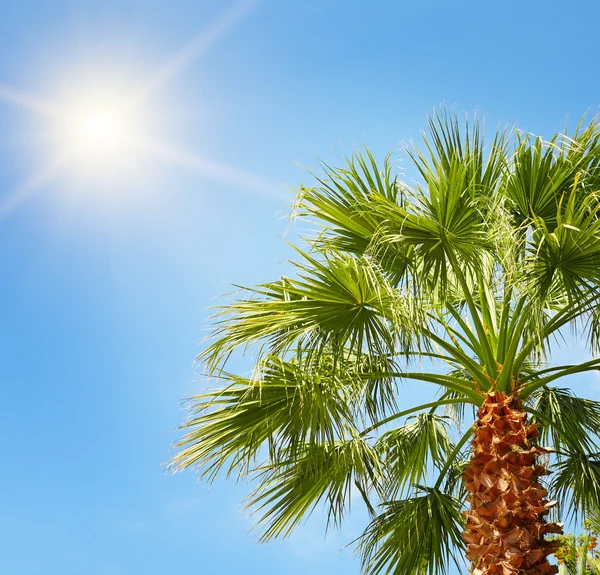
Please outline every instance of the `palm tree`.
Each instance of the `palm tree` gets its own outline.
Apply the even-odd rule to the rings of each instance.
[[[592,521],[588,520],[584,521],[584,533],[577,535],[569,534],[561,538],[561,545],[555,553],[559,563],[559,575],[600,575],[600,559],[597,548],[598,544],[598,539],[594,524],[598,524],[598,516],[594,516]]]
[[[242,288],[235,300],[217,309],[211,341],[199,358],[219,388],[190,399],[191,412],[170,468],[195,468],[210,482],[221,473],[254,480],[255,488],[247,501],[262,525],[262,540],[286,536],[321,503],[328,509],[328,525],[339,525],[358,496],[373,517],[358,543],[365,573],[442,574],[465,555],[473,575],[551,574],[558,571],[547,559],[560,544],[544,537],[562,530],[549,514],[583,514],[600,505],[600,462],[595,441],[600,428],[600,404],[553,385],[566,376],[600,369],[600,358],[567,365],[549,364],[552,345],[570,328],[591,356],[599,350],[600,335],[600,123],[595,119],[579,126],[573,136],[557,135],[549,141],[514,131],[498,130],[484,149],[482,122],[462,123],[449,113],[432,116],[422,149],[411,148],[408,156],[418,171],[418,181],[410,187],[394,175],[389,157],[379,167],[369,151],[351,156],[342,169],[325,166],[312,187],[301,187],[293,214],[317,228],[299,243],[294,275],[251,288]],[[422,381],[440,392],[422,405],[410,404],[411,392]],[[245,376],[229,372],[231,354],[245,352],[251,363]]]

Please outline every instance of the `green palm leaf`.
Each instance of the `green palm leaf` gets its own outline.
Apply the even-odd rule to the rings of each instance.
[[[551,486],[551,491],[560,502],[562,507],[576,517],[580,515],[587,516],[600,508],[600,454],[594,454],[578,452],[565,452],[555,466],[555,471]]]
[[[486,465],[486,433],[503,443],[501,435],[514,427],[514,451],[539,462],[530,443],[538,441],[555,448],[549,491],[569,514],[589,514],[600,507],[600,403],[576,397],[553,382],[574,374],[600,370],[600,358],[552,368],[548,362],[555,343],[570,327],[597,356],[600,336],[600,119],[581,124],[570,137],[558,134],[549,140],[499,129],[486,147],[481,121],[461,123],[452,113],[434,114],[423,146],[408,153],[420,179],[408,186],[395,175],[389,156],[380,166],[369,151],[352,155],[341,169],[325,165],[314,186],[301,188],[294,213],[316,228],[302,241],[291,277],[241,290],[234,302],[216,309],[212,338],[198,360],[226,387],[195,396],[171,469],[196,468],[210,481],[220,473],[241,475],[256,483],[248,504],[256,511],[265,539],[287,535],[319,505],[325,506],[330,523],[339,524],[347,514],[354,493],[358,492],[372,515],[379,504],[383,512],[372,520],[359,545],[365,571],[375,574],[420,575],[446,572],[451,559],[462,550],[462,505],[471,505],[469,533],[475,542],[492,536],[479,533],[477,481],[465,485],[463,474],[473,452],[479,455],[473,466]],[[419,382],[436,386],[438,399],[419,405],[404,405]],[[240,359],[252,363],[250,376],[233,375],[229,357]],[[543,469],[534,463],[527,498],[542,494],[536,477]],[[511,497],[504,501],[514,512],[521,483],[510,482]],[[498,397],[504,398],[508,425],[491,407]],[[504,486],[503,462],[485,468]],[[532,538],[531,562],[541,542]],[[544,519],[539,516],[532,532],[540,533]],[[525,557],[512,557],[515,566],[530,561]],[[493,413],[495,427],[481,419]],[[472,556],[489,547],[478,543]],[[473,406],[474,427],[465,404]]]
[[[589,452],[594,450],[596,446],[595,441],[600,433],[600,402],[585,399],[574,396],[571,391],[567,389],[544,386],[536,392],[532,398],[531,409],[533,415],[532,422],[539,422],[542,426],[539,440],[544,444],[551,444],[560,452],[563,448],[573,451]]]
[[[279,282],[264,285],[254,289],[246,289],[253,297],[238,301],[220,310],[216,316],[217,326],[213,335],[217,338],[198,359],[215,371],[235,349],[259,342],[273,353],[284,354],[291,349],[299,347],[321,353],[327,346],[336,350],[360,354],[365,351],[374,356],[394,355],[397,349],[407,351],[415,347],[418,328],[424,321],[422,312],[417,308],[409,295],[398,293],[379,271],[376,266],[366,258],[349,257],[338,253],[322,254],[322,261],[303,253],[306,263],[295,264],[300,273],[297,279],[284,278]]]
[[[397,178],[392,175],[392,167],[390,157],[386,156],[381,170],[368,148],[364,155],[357,153],[347,160],[347,168],[334,168],[324,165],[324,177],[317,177],[318,185],[310,188],[302,187],[299,192],[295,208],[295,215],[305,217],[314,218],[327,223],[327,228],[319,241],[325,246],[360,255],[364,254],[371,242],[373,236],[385,221],[385,212],[373,209],[373,205],[384,205],[390,210],[403,203],[403,193]]]
[[[375,518],[366,530],[359,543],[359,550],[363,557],[363,566],[367,574],[420,575],[427,573],[431,575],[439,575],[447,573],[450,561],[463,546],[461,537],[462,525],[461,505],[456,499],[436,489],[430,488],[419,488],[414,496],[406,499],[384,503],[384,512]]]
[[[576,301],[589,292],[594,291],[600,277],[600,221],[597,217],[600,204],[597,194],[593,193],[578,200],[576,186],[579,179],[577,176],[572,184],[573,189],[565,194],[566,201],[560,198],[555,217],[550,224],[539,217],[534,218],[535,229],[530,259],[530,279],[539,290],[542,297],[558,292],[567,294],[570,301]]]
[[[453,448],[448,432],[448,421],[446,417],[429,412],[417,415],[406,424],[386,432],[380,437],[375,446],[376,451],[380,454],[386,473],[386,479],[385,492],[387,497],[393,498],[407,485],[419,484],[426,476],[430,464],[443,464]]]
[[[222,373],[221,379],[231,382],[223,391],[200,395],[191,400],[192,415],[182,427],[189,431],[178,443],[180,450],[171,465],[176,469],[192,466],[202,469],[209,477],[213,477],[224,467],[229,475],[235,470],[245,473],[250,469],[261,449],[267,442],[273,455],[281,445],[288,451],[307,442],[327,441],[332,443],[354,428],[354,414],[352,404],[360,392],[359,381],[354,388],[341,371],[333,372],[331,365],[325,361],[304,363],[297,360],[285,361],[271,356],[261,363],[258,378],[244,378]]]
[[[253,508],[259,516],[258,524],[265,527],[260,540],[265,541],[274,538],[288,536],[295,527],[309,516],[320,501],[324,501],[328,514],[328,521],[338,525],[350,508],[353,489],[356,485],[371,510],[368,493],[381,474],[381,466],[376,453],[362,438],[355,437],[331,443],[308,444],[281,457],[276,463],[266,464],[258,470],[260,483],[248,500],[248,506]]]

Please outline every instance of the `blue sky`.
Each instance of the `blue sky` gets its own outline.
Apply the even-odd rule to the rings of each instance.
[[[442,104],[487,115],[489,125],[517,123],[521,128],[548,136],[599,106],[596,30],[600,9],[595,2],[368,2],[329,0],[270,0],[242,4],[226,1],[113,1],[3,0],[0,4],[0,304],[1,441],[4,465],[0,476],[1,540],[0,572],[9,575],[163,575],[181,572],[272,575],[359,573],[359,564],[343,546],[359,533],[364,517],[358,511],[344,530],[325,539],[319,514],[287,542],[259,546],[250,530],[252,523],[240,506],[247,486],[218,480],[212,487],[196,483],[192,473],[169,477],[161,470],[184,414],[179,402],[204,387],[192,364],[206,330],[209,305],[234,282],[248,285],[279,277],[291,252],[282,239],[293,236],[285,216],[296,186],[311,181],[302,166],[317,167],[316,156],[334,164],[340,156],[367,142],[378,157],[419,136],[429,111]],[[82,169],[71,161],[52,167],[62,145],[37,103],[56,103],[68,114],[78,92],[114,84],[140,95],[140,122],[160,145],[129,161],[119,174]],[[574,377],[573,384],[584,395],[598,398],[598,384]]]

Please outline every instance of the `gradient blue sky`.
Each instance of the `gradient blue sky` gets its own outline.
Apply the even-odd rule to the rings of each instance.
[[[191,367],[207,325],[207,308],[231,281],[248,285],[285,274],[287,214],[294,187],[311,181],[301,166],[316,167],[315,155],[335,164],[339,155],[367,142],[378,157],[419,135],[432,108],[441,104],[486,114],[490,124],[513,124],[547,136],[599,105],[597,26],[600,10],[596,2],[510,1],[498,2],[271,0],[244,5],[218,0],[116,1],[1,0],[0,7],[0,352],[0,434],[4,467],[0,476],[0,573],[10,575],[163,575],[185,573],[286,575],[359,574],[359,564],[343,546],[359,532],[364,517],[358,512],[343,531],[324,539],[319,514],[287,542],[257,546],[247,515],[239,506],[247,487],[219,481],[211,487],[196,483],[193,474],[170,477],[162,472],[177,425],[186,416],[179,402],[204,386]],[[113,82],[147,89],[148,124],[168,151],[146,161],[141,181],[75,178],[67,168],[43,175],[52,153],[42,116],[23,104],[23,92],[45,101],[84,83]],[[580,394],[599,397],[598,383],[572,378]]]

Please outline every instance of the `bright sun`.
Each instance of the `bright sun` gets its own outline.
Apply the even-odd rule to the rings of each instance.
[[[23,125],[30,133],[31,151],[40,165],[6,194],[0,194],[0,218],[53,181],[60,192],[91,206],[98,197],[104,205],[112,205],[138,192],[147,196],[149,189],[160,190],[160,170],[163,165],[175,165],[191,169],[219,183],[252,189],[268,196],[281,194],[279,186],[260,176],[208,158],[184,147],[174,146],[169,143],[174,126],[170,120],[179,118],[180,110],[165,106],[161,91],[171,85],[174,80],[257,5],[256,0],[239,0],[157,68],[142,76],[128,63],[106,61],[102,55],[84,61],[82,65],[67,65],[64,76],[54,71],[45,80],[48,97],[22,91],[0,82],[0,103],[13,105],[32,113]]]
[[[122,92],[105,95],[96,93],[91,96],[80,94],[73,96],[68,104],[61,107],[65,112],[55,119],[51,128],[56,144],[70,158],[75,168],[89,173],[101,171],[105,175],[115,170],[119,171],[124,165],[133,166],[134,158],[139,152],[145,136],[144,112],[139,105],[136,106],[130,94]]]
[[[80,144],[81,148],[92,154],[104,154],[117,147],[122,143],[123,137],[123,122],[119,115],[115,110],[98,108],[87,111],[80,116],[76,118],[73,136],[75,143]]]

